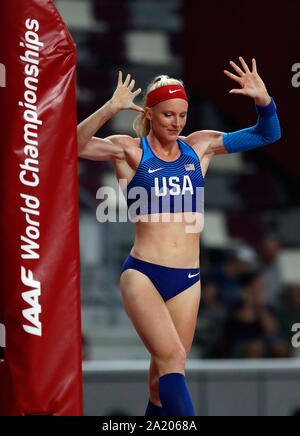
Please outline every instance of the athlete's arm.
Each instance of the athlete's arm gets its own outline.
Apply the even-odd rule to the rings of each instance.
[[[203,131],[201,136],[205,137],[208,144],[206,150],[206,154],[216,155],[221,154],[242,152],[273,143],[281,138],[281,131],[275,104],[272,100],[267,106],[255,106],[258,113],[258,120],[255,126],[230,133],[217,132],[211,131]],[[191,141],[195,142],[197,134],[194,138],[192,136]]]
[[[121,160],[125,159],[125,148],[131,146],[133,143],[133,138],[129,136],[123,135],[115,135],[103,139],[96,137],[92,137],[79,153],[79,157],[86,159],[100,161],[106,161],[110,160],[114,162],[117,160]]]
[[[224,73],[241,85],[241,89],[234,89],[229,92],[248,96],[254,98],[256,110],[258,114],[258,120],[256,126],[230,133],[211,131],[196,132],[188,138],[193,144],[202,138],[206,143],[206,154],[213,155],[239,152],[248,150],[275,142],[281,137],[281,132],[275,104],[273,100],[269,95],[263,82],[257,73],[256,62],[254,58],[252,61],[253,71],[251,72],[244,60],[240,58],[241,63],[244,69],[244,72],[233,62],[230,63],[239,75],[239,77],[225,70]]]
[[[143,109],[133,103],[134,98],[141,92],[141,88],[134,92],[132,92],[135,84],[134,80],[130,81],[131,76],[128,74],[124,84],[122,78],[122,72],[119,71],[118,85],[111,99],[102,107],[96,112],[79,124],[77,128],[78,144],[78,156],[83,158],[95,160],[108,160],[112,158],[118,158],[123,151],[120,141],[123,145],[123,136],[114,137],[114,136],[104,139],[96,138],[93,136],[109,119],[122,110],[130,109],[143,112]]]

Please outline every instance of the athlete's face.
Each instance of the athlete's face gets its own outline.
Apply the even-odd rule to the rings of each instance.
[[[186,124],[187,118],[188,104],[185,100],[181,99],[172,99],[160,103],[150,109],[147,110],[147,118],[150,120],[153,133],[160,139],[164,141],[169,141],[176,140],[182,131]]]

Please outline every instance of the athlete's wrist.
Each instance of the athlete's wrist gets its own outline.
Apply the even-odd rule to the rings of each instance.
[[[118,101],[112,97],[108,102],[109,107],[113,114],[117,113],[124,109],[121,105],[119,101]]]
[[[269,117],[273,116],[276,112],[277,108],[275,103],[272,97],[270,97],[270,102],[266,105],[257,105],[256,103],[255,107],[258,114],[259,115],[263,117]]]
[[[270,104],[271,100],[271,98],[268,93],[261,95],[255,98],[254,100],[256,105],[264,107]]]

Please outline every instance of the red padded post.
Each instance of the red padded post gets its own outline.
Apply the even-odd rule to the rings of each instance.
[[[6,347],[4,351],[4,360],[0,364],[0,415],[41,415],[82,416],[81,324],[80,305],[80,274],[78,205],[76,86],[75,80],[76,62],[76,47],[52,0],[1,0],[0,9],[0,79],[1,194],[0,198],[1,224],[1,253],[0,323],[4,324],[6,331]]]

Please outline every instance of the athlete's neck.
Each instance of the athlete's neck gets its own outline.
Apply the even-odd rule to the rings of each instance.
[[[153,150],[155,153],[155,151],[164,156],[167,157],[174,155],[178,151],[179,147],[177,141],[177,140],[168,141],[168,142],[164,141],[156,136],[151,130],[149,134],[147,137],[148,142]]]

